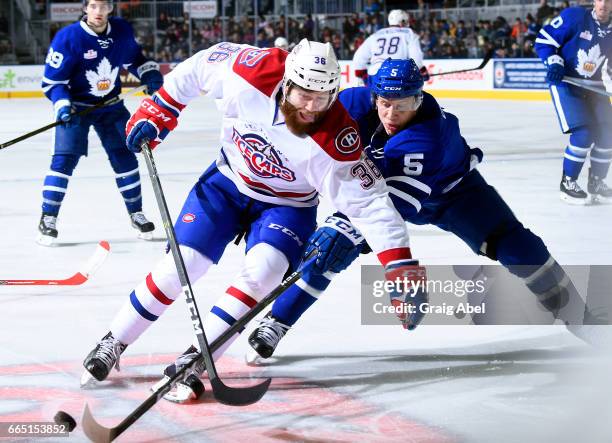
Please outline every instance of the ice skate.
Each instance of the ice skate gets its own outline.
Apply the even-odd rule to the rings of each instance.
[[[612,189],[608,187],[601,177],[596,176],[592,173],[592,169],[589,170],[588,188],[588,192],[590,195],[590,199],[591,203],[596,204],[608,204],[612,203]]]
[[[83,365],[86,370],[81,378],[81,387],[89,385],[94,379],[98,381],[104,381],[108,376],[113,367],[120,371],[119,362],[120,356],[127,347],[118,340],[109,332],[96,346],[88,355],[84,360]]]
[[[134,228],[138,231],[138,238],[145,240],[152,240],[155,227],[153,223],[147,219],[142,211],[138,211],[136,212],[130,213],[130,217],[132,226]]]
[[[37,243],[44,246],[52,246],[55,242],[58,236],[58,232],[56,228],[57,216],[52,215],[43,213],[40,220],[38,228],[39,232],[37,239]]]
[[[588,204],[588,194],[580,188],[576,180],[564,174],[561,181],[560,186],[560,198],[564,201],[569,204],[576,205],[584,205]]]
[[[200,356],[199,350],[192,345],[184,353],[179,356],[175,362],[165,368],[163,378],[151,388],[152,392],[157,390],[186,365],[193,361],[196,357],[200,360],[194,366],[186,371],[182,380],[175,385],[172,390],[164,395],[164,399],[177,403],[184,403],[195,400],[201,397],[205,391],[204,385],[199,378],[205,369],[204,361]]]
[[[260,322],[259,326],[252,332],[248,339],[249,344],[253,349],[247,353],[245,358],[248,365],[255,366],[261,363],[265,359],[270,358],[273,354],[280,341],[291,327],[277,321],[269,312]]]

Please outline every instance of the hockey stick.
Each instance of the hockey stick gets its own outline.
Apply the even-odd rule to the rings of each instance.
[[[494,51],[495,50],[491,49],[485,54],[480,64],[476,67],[467,69],[456,70],[436,73],[430,73],[429,77],[446,75],[459,73],[472,71],[479,70],[483,69],[493,57]]]
[[[603,95],[610,97],[612,97],[612,93],[603,88],[604,84],[603,82],[592,81],[574,78],[565,76],[563,79],[563,82],[576,86],[580,87],[587,90]],[[601,88],[597,86],[603,86]]]
[[[218,375],[204,330],[201,317],[193,293],[186,268],[176,238],[172,222],[158,175],[152,153],[147,144],[143,143],[142,148],[155,194],[174,260],[180,282],[191,316],[192,324],[205,362],[208,369],[209,377],[213,390],[214,397],[220,402],[224,404],[237,406],[251,404],[257,401],[265,394],[271,381],[270,378],[258,385],[242,388],[235,388],[225,385]]]
[[[81,424],[87,437],[96,442],[111,442],[126,430],[169,392],[177,382],[184,380],[192,372],[190,371],[200,360],[201,356],[194,359],[178,371],[162,385],[115,427],[109,428],[100,425],[94,418],[88,405],[85,406]],[[304,259],[305,263],[297,270],[290,275],[286,279],[259,302],[256,306],[237,321],[211,344],[210,350],[214,353],[238,332],[240,332],[244,327],[287,289],[302,277],[303,269],[308,267],[314,259],[316,250]]]
[[[94,105],[78,112],[70,114],[77,116],[85,116],[93,111],[103,107],[113,105],[119,102],[128,96],[145,90],[146,85],[143,85],[133,88],[114,97],[97,103]],[[56,121],[42,127],[15,138],[4,143],[0,144],[0,149],[3,149],[24,140],[55,127],[63,123],[62,121]]]
[[[70,277],[65,279],[33,280],[0,280],[0,285],[17,285],[21,286],[38,285],[46,285],[67,286],[80,285],[86,282],[93,273],[99,268],[106,258],[110,250],[110,244],[106,241],[101,241],[97,246],[96,250],[94,253],[82,268],[77,273]]]

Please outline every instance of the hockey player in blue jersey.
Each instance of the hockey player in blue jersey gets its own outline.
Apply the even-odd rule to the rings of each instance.
[[[58,235],[56,224],[59,211],[67,189],[69,180],[81,156],[88,153],[88,129],[93,126],[101,140],[115,174],[115,179],[128,211],[132,225],[142,238],[151,239],[154,226],[143,214],[140,181],[136,156],[127,149],[124,130],[130,114],[122,102],[96,110],[80,118],[75,113],[102,100],[109,99],[121,94],[120,68],[124,66],[147,86],[147,93],[152,94],[162,86],[163,78],[156,63],[145,58],[129,23],[119,17],[109,17],[113,8],[112,2],[103,0],[84,0],[84,18],[60,30],[53,39],[47,55],[42,86],[45,95],[52,101],[56,119],[63,123],[55,128],[54,147],[49,171],[44,181],[42,211],[39,227],[39,243],[50,246]]]
[[[414,60],[395,60],[387,59],[373,79],[371,88],[353,88],[342,91],[339,98],[360,127],[362,139],[371,141],[366,152],[386,179],[392,201],[405,220],[415,224],[432,224],[461,238],[476,253],[500,262],[512,273],[522,279],[546,309],[558,315],[560,307],[572,323],[581,323],[585,305],[577,297],[568,303],[569,294],[576,294],[571,282],[564,281],[565,273],[551,255],[540,238],[522,225],[502,198],[485,180],[475,168],[483,156],[481,149],[469,147],[461,135],[457,117],[443,110],[431,95],[422,91],[423,81]],[[311,236],[305,254],[316,247],[320,253],[315,265],[306,271],[300,280],[277,299],[271,310],[249,337],[249,342],[255,351],[247,356],[247,361],[270,357],[286,332],[326,289],[334,275],[344,269],[357,258],[364,244],[356,241],[354,227],[340,214],[334,214]],[[399,317],[405,328],[414,329],[423,317],[417,309],[415,314]],[[418,304],[428,300],[422,296],[411,303]]]
[[[535,42],[535,49],[538,55],[544,62],[548,70],[546,79],[549,83],[552,99],[563,133],[570,134],[569,142],[565,149],[562,178],[560,186],[562,200],[572,204],[587,204],[589,200],[605,202],[612,199],[612,191],[603,180],[607,175],[612,159],[612,109],[609,98],[576,86],[563,82],[563,76],[599,81],[610,75],[612,64],[609,59],[612,54],[612,23],[610,19],[612,8],[612,0],[594,0],[592,10],[576,7],[564,9],[561,14],[541,29]],[[587,193],[576,183],[589,152],[590,158]]]

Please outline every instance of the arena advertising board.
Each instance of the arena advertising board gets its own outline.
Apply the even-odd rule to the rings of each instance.
[[[547,89],[544,80],[546,70],[538,59],[505,59],[503,60],[493,60],[486,65],[484,69],[452,74],[432,76],[425,86],[426,90],[441,91],[465,91],[467,95],[472,91],[503,91],[533,91]],[[25,97],[42,96],[41,83],[44,69],[43,65],[15,65],[11,66],[0,66],[0,97]],[[440,74],[446,72],[473,68],[479,65],[480,60],[476,59],[448,60],[431,59],[424,62],[430,74]],[[341,88],[360,85],[360,80],[355,76],[351,61],[340,61],[341,73]],[[136,77],[124,70],[120,74],[124,87],[130,87],[138,86],[139,82]],[[161,74],[166,74],[173,69],[176,63],[160,63]]]
[[[545,79],[547,71],[543,63],[537,59],[499,59],[493,61],[494,88],[509,89],[549,89]]]

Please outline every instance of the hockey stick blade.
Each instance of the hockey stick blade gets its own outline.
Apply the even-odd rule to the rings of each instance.
[[[213,390],[214,397],[222,404],[236,406],[245,406],[259,401],[266,393],[271,383],[271,377],[261,383],[247,388],[236,388],[225,385],[218,377],[209,379]]]
[[[113,441],[118,435],[115,428],[107,428],[96,422],[92,415],[88,404],[86,402],[81,423],[85,434],[93,443],[105,443]]]
[[[494,49],[490,49],[485,55],[480,63],[477,67],[465,69],[449,71],[429,74],[429,77],[447,75],[459,73],[479,70],[483,69],[489,62],[492,58],[494,53]]]
[[[46,285],[53,286],[73,286],[80,285],[86,282],[96,271],[102,264],[105,260],[110,250],[110,244],[106,241],[100,241],[94,253],[80,270],[69,278],[63,279],[51,279],[27,280],[23,279],[7,280],[0,280],[0,285],[37,286],[42,286]]]
[[[176,383],[184,379],[195,364],[202,358],[200,353],[200,357],[194,358],[190,363],[185,365],[155,391],[119,424],[112,428],[107,428],[97,423],[86,404],[82,420],[82,426],[87,436],[94,442],[103,442],[112,441],[126,430],[170,391]],[[211,344],[210,348],[212,352],[216,351],[228,340],[261,312],[287,289],[301,278],[303,269],[309,266],[315,258],[316,250],[304,259],[305,263],[301,268],[290,275],[278,286],[260,301],[256,306],[237,321]],[[266,380],[267,385],[269,386],[270,382]]]

